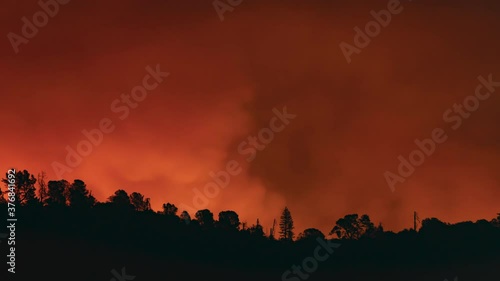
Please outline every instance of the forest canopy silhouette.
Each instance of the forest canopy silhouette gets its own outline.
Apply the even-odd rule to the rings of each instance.
[[[382,274],[396,265],[400,268],[414,268],[435,270],[437,265],[444,266],[498,262],[500,258],[500,213],[495,219],[449,224],[434,218],[424,219],[418,229],[406,229],[397,233],[384,230],[382,224],[372,223],[368,215],[348,214],[332,223],[332,230],[326,235],[316,228],[308,228],[296,235],[294,231],[292,211],[285,207],[277,223],[268,229],[257,221],[251,224],[243,223],[235,210],[222,211],[216,216],[209,209],[198,210],[194,215],[179,209],[172,203],[165,202],[162,210],[152,211],[149,198],[138,192],[127,193],[124,189],[117,189],[104,203],[95,199],[83,180],[75,179],[72,183],[65,180],[47,180],[43,172],[36,176],[25,170],[18,170],[15,175],[15,200],[18,216],[22,222],[18,226],[20,246],[25,265],[36,268],[40,264],[38,259],[46,255],[64,266],[57,266],[63,272],[83,267],[90,258],[104,265],[111,257],[115,262],[122,262],[147,277],[158,270],[151,266],[163,263],[184,267],[198,266],[208,268],[222,280],[226,278],[218,270],[228,272],[243,268],[252,269],[256,272],[266,272],[265,276],[277,276],[293,264],[308,256],[318,241],[336,241],[341,245],[324,264],[318,276],[349,276],[354,269],[378,268],[372,274]],[[0,205],[7,205],[8,185],[9,181],[7,176],[1,181],[5,184],[0,197]],[[206,276],[199,272],[178,272],[172,275],[179,277],[189,275],[200,277]],[[65,259],[71,254],[71,261]]]

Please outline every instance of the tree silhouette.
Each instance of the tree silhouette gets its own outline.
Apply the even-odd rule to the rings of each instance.
[[[371,221],[368,215],[365,214],[361,216],[361,217],[359,220],[359,224],[362,233],[361,236],[371,236],[375,234],[376,229],[374,225]]]
[[[86,200],[95,201],[83,180],[76,180],[70,185],[64,180],[48,182],[46,206],[36,206],[28,205],[16,206],[23,215],[23,226],[31,234],[24,237],[23,244],[40,249],[39,257],[61,258],[58,263],[63,271],[74,272],[73,265],[87,266],[85,260],[96,257],[102,263],[122,255],[135,263],[137,267],[144,266],[149,270],[154,270],[150,263],[161,264],[171,262],[184,268],[179,272],[184,278],[187,271],[198,266],[220,267],[222,271],[229,269],[228,278],[222,277],[217,280],[233,280],[237,270],[262,270],[262,276],[279,276],[282,272],[284,264],[288,269],[291,264],[296,277],[305,272],[297,270],[311,264],[306,257],[317,254],[322,259],[332,253],[335,243],[324,241],[316,242],[317,238],[325,238],[324,234],[316,228],[308,228],[298,235],[297,243],[293,241],[293,219],[287,207],[283,210],[280,223],[280,238],[289,243],[281,243],[265,236],[259,220],[249,228],[243,227],[236,212],[229,210],[220,212],[216,222],[209,209],[199,210],[192,222],[190,216],[185,210],[177,217],[177,207],[170,203],[163,204],[163,212],[143,212],[149,208],[148,200],[141,194],[134,191],[130,196],[123,190],[118,190],[108,199],[109,203],[99,203],[93,206]],[[500,257],[500,229],[496,227],[500,219],[500,213],[496,219],[448,224],[434,218],[423,220],[421,231],[405,230],[398,233],[384,232],[381,224],[375,228],[368,215],[350,214],[339,220],[331,232],[343,239],[353,239],[346,242],[342,251],[335,251],[331,258],[324,260],[323,270],[317,272],[319,280],[331,280],[332,276],[339,273],[351,280],[365,280],[353,275],[354,270],[369,268],[367,275],[372,274],[371,268],[376,266],[388,270],[395,268],[413,270],[410,266],[417,263],[419,269],[432,270],[438,265],[466,264],[479,258],[489,262]],[[68,259],[64,255],[68,250],[81,254],[74,256],[82,260]],[[188,279],[211,280],[204,270],[196,270],[201,272],[199,278]],[[63,243],[39,243],[49,235],[55,241]],[[97,257],[89,247],[104,248]],[[27,264],[35,267],[40,258],[32,258]],[[304,261],[300,268],[293,265],[298,259]],[[88,207],[90,211],[78,211],[77,206]],[[60,209],[53,209],[53,205],[63,205]],[[290,274],[288,280],[298,279]],[[400,280],[403,278],[390,278],[386,280]],[[125,207],[126,211],[114,206]],[[142,257],[147,259],[142,265]],[[107,267],[104,275],[110,271]],[[0,239],[7,237],[0,234]]]
[[[41,203],[44,204],[48,198],[48,193],[46,179],[46,173],[43,171],[39,173],[38,172],[37,181],[39,187],[38,190],[38,196]]]
[[[83,209],[87,209],[93,206],[96,202],[95,198],[92,195],[87,189],[86,184],[81,180],[77,179],[69,186],[68,197],[68,203],[71,207]]]
[[[373,228],[373,229],[370,228],[364,235],[364,236],[372,238],[375,238],[383,236],[384,232],[384,229],[382,223],[378,223],[380,224],[378,226]]]
[[[223,211],[219,213],[219,223],[218,221],[219,226],[225,229],[229,229],[238,230],[240,225],[240,222],[238,214],[234,211],[229,210],[227,211]]]
[[[4,197],[4,195],[2,190],[0,187],[0,204],[6,204],[7,202],[7,201]]]
[[[298,240],[303,240],[312,239],[316,240],[318,238],[325,239],[325,235],[319,230],[315,228],[307,228],[309,229],[305,229],[302,233],[299,234]]]
[[[65,206],[66,204],[66,191],[69,187],[69,183],[65,180],[61,180],[57,181],[49,181],[48,184],[48,197],[46,201],[49,206]]]
[[[199,210],[195,215],[195,217],[198,222],[200,226],[208,228],[208,227],[212,227],[214,224],[214,222],[213,213],[211,212],[207,209],[202,209],[204,210]]]
[[[422,226],[419,231],[422,235],[427,236],[431,236],[437,238],[441,238],[439,239],[446,237],[447,234],[449,229],[449,225],[443,222],[436,218],[427,218],[422,221]]]
[[[177,213],[178,209],[175,205],[170,203],[165,203],[167,204],[163,204],[163,213],[164,215],[175,216]]]
[[[39,201],[36,196],[36,190],[35,185],[36,181],[35,177],[26,170],[17,171],[15,175],[15,194],[16,202],[21,205],[25,205],[29,204],[30,205],[35,204]],[[6,173],[6,178],[1,181],[7,185],[9,184],[8,178],[8,174]]]
[[[264,237],[265,234],[263,228],[261,224],[260,226],[260,222],[259,219],[257,219],[256,224],[251,226],[248,230],[251,235],[258,237]]]
[[[191,218],[188,212],[184,210],[181,214],[180,217],[181,220],[186,224],[190,224],[191,220]]]
[[[108,202],[115,207],[125,209],[133,208],[130,198],[128,194],[125,190],[119,189],[120,190],[115,191],[115,193],[108,198]]]
[[[283,240],[288,241],[292,241],[294,237],[294,235],[293,228],[294,230],[293,220],[290,212],[288,208],[286,207],[285,207],[280,218],[280,224],[279,222],[280,230],[280,239]]]
[[[495,227],[500,227],[500,213],[498,213],[497,216],[497,218],[496,218],[491,221],[492,225],[497,226]]]
[[[150,198],[144,198],[144,194],[143,196],[142,194],[137,192],[133,192],[130,196],[130,202],[135,210],[138,211],[151,211]]]
[[[358,218],[358,214],[349,214],[338,220],[337,220],[336,224],[329,233],[330,235],[335,234],[338,238],[343,239],[358,239],[366,235],[371,235],[375,230],[374,224],[370,220],[369,215],[362,215],[361,218]]]

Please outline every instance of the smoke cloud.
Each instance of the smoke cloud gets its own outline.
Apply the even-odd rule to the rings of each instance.
[[[387,8],[387,1],[356,3],[345,1],[246,1],[225,14],[223,23],[210,2],[157,1],[73,1],[61,6],[58,14],[16,53],[6,36],[0,45],[3,102],[0,107],[2,137],[0,141],[1,168],[6,170],[12,166],[36,173],[44,169],[52,180],[57,177],[51,167],[52,161],[64,161],[66,145],[75,146],[83,137],[81,130],[96,128],[103,117],[115,120],[116,127],[73,172],[63,175],[68,180],[83,179],[99,200],[104,200],[117,189],[140,192],[150,198],[157,211],[164,202],[192,205],[194,187],[200,189],[211,180],[209,172],[222,170],[230,159],[241,162],[243,171],[206,206],[215,213],[229,208],[237,211],[241,219],[251,224],[259,217],[267,230],[286,205],[292,211],[297,233],[308,227],[317,227],[327,234],[337,219],[349,213],[366,213],[389,229],[396,230],[412,226],[413,210],[423,217],[436,217],[450,222],[491,218],[498,212],[500,135],[497,126],[500,116],[499,89],[455,131],[448,130],[449,140],[438,146],[435,153],[392,193],[384,179],[384,171],[397,168],[399,155],[407,156],[415,148],[414,139],[429,138],[434,127],[448,128],[442,117],[444,111],[474,93],[478,76],[492,74],[495,81],[500,81],[500,42],[496,33],[500,27],[500,5],[492,1],[402,1],[404,9],[348,64],[338,44],[344,41],[352,43],[356,26],[362,27],[373,18],[369,11]],[[146,65],[157,65],[171,74],[121,122],[110,109],[111,102],[141,83]],[[297,117],[248,163],[238,151],[239,143],[268,125],[274,109],[285,107]],[[22,33],[22,17],[30,17],[41,8],[34,1],[4,3],[0,34]]]

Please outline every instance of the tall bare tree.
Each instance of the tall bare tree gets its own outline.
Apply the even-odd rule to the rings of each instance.
[[[42,172],[38,173],[37,179],[38,187],[38,196],[41,203],[44,204],[48,198],[48,193],[46,179],[46,174],[43,170]]]

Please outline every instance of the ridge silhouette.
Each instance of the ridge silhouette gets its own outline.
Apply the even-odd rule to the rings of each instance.
[[[447,276],[461,276],[461,280],[497,280],[500,275],[500,213],[495,219],[462,222],[454,224],[445,223],[436,218],[423,219],[420,230],[406,229],[397,233],[384,230],[381,224],[375,226],[367,215],[349,214],[337,220],[328,236],[314,228],[309,228],[295,236],[293,232],[293,212],[285,207],[279,222],[279,235],[276,239],[265,233],[259,221],[247,227],[240,219],[236,211],[226,210],[219,213],[217,217],[208,209],[200,210],[194,214],[178,209],[174,204],[164,203],[162,211],[152,211],[148,198],[138,192],[128,193],[120,188],[104,202],[97,202],[83,180],[76,179],[71,183],[65,180],[49,181],[45,190],[35,187],[37,179],[24,169],[16,174],[16,216],[19,220],[16,226],[16,277],[25,280],[40,278],[40,272],[54,280],[108,280],[113,268],[118,272],[125,267],[128,274],[138,280],[280,280],[283,273],[296,265],[303,265],[317,247],[328,242],[340,244],[309,276],[308,280],[443,280]],[[0,207],[2,211],[2,223],[6,222],[7,201],[1,196]],[[304,279],[297,274],[283,280],[295,281]],[[0,242],[0,252],[5,253],[9,246]]]

